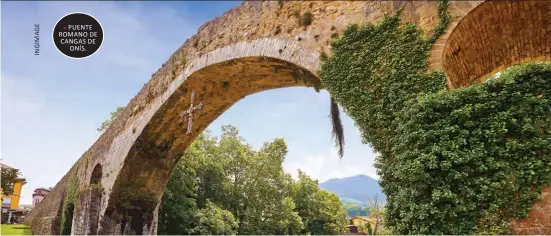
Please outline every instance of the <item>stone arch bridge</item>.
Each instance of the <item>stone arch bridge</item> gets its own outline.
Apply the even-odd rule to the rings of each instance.
[[[29,214],[26,220],[36,234],[152,234],[156,233],[158,204],[171,172],[186,148],[207,126],[235,103],[247,95],[271,89],[293,86],[311,86],[320,82],[315,73],[320,64],[320,52],[330,52],[330,39],[343,33],[348,24],[377,22],[387,13],[392,13],[402,8],[402,19],[417,24],[429,36],[438,23],[437,1],[360,1],[356,2],[348,1],[257,1],[243,3],[200,27],[197,34],[188,39],[156,73],[135,97],[128,104],[123,112],[57,184],[48,197]],[[451,1],[448,10],[452,16],[452,23],[431,48],[429,58],[430,68],[445,70],[449,76],[448,84],[452,89],[481,82],[482,78],[519,62],[551,59],[551,1]],[[547,216],[551,210],[551,189],[547,188],[546,197],[534,206],[527,220],[514,223],[518,232],[538,234],[543,210],[547,206]],[[311,22],[306,23],[303,18],[306,13],[311,13]],[[193,121],[189,127],[188,118]],[[136,207],[127,208],[129,204]]]

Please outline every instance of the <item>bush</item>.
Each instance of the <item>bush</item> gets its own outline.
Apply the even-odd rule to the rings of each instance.
[[[307,26],[311,25],[313,20],[313,16],[312,13],[308,12],[307,12],[303,14],[300,20],[301,27],[302,26]]]

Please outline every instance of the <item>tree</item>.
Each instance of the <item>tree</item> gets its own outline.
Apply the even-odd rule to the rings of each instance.
[[[375,235],[372,228],[370,223],[366,223],[367,229],[367,234],[370,235]]]
[[[110,113],[110,118],[102,123],[100,127],[100,128],[97,129],[98,132],[102,132],[106,130],[117,117],[121,114],[125,107],[123,106],[119,106],[121,107],[117,107],[117,109],[113,112]]]
[[[192,234],[193,233],[192,229],[196,227],[197,223],[197,217],[198,211],[196,201],[197,194],[195,190],[197,186],[197,181],[195,180],[197,163],[193,158],[182,158],[174,170],[165,190],[163,195],[158,217],[159,218],[158,229],[159,234],[163,235],[188,234]]]
[[[1,187],[4,195],[9,195],[13,193],[13,186],[15,183],[15,181],[19,174],[19,170],[17,169],[12,168],[4,166],[3,166],[1,170]]]
[[[347,212],[347,214],[349,217],[360,216],[368,216],[369,214],[369,210],[367,206],[363,206],[357,203],[348,202],[350,203],[344,203],[344,208]]]
[[[377,234],[382,226],[383,219],[384,215],[384,206],[379,197],[377,193],[375,193],[368,201],[368,208],[370,213],[370,217],[374,218],[375,220],[375,224],[373,228],[373,235],[377,235]]]
[[[378,194],[374,194],[369,200],[368,198],[368,205],[366,208],[368,209],[370,218],[374,219],[375,223],[372,228],[372,235],[389,235],[393,234],[391,228],[385,226],[384,222],[384,218],[386,214],[386,211],[385,204],[381,199]]]
[[[340,234],[345,231],[346,223],[346,213],[339,198],[335,195],[324,190],[319,189],[317,181],[311,179],[301,171],[299,171],[299,179],[294,185],[294,197],[298,213],[302,220],[305,227],[301,233],[302,234]]]
[[[292,180],[290,176],[284,173],[282,166],[283,161],[287,152],[287,147],[284,141],[280,139],[265,143],[260,150],[254,151],[251,146],[245,143],[244,139],[240,137],[237,128],[230,126],[223,126],[221,139],[218,146],[218,151],[211,156],[216,157],[216,162],[220,164],[225,177],[219,189],[223,189],[226,191],[215,191],[223,195],[216,203],[232,212],[239,222],[239,234],[297,234],[302,228],[302,223],[299,216],[294,212],[295,206],[292,200],[288,198],[289,187]]]
[[[283,171],[282,164],[287,153],[287,147],[283,139],[276,139],[271,142],[266,142],[259,150],[255,150],[240,137],[237,128],[223,125],[220,139],[211,136],[209,130],[202,134],[188,147],[173,173],[164,193],[159,213],[159,234],[166,234],[270,234],[274,235],[311,233],[320,234],[339,234],[344,232],[346,213],[337,196],[319,189],[316,182],[301,172],[302,180],[294,181],[291,176]],[[306,223],[312,224],[308,229]],[[305,222],[303,215],[308,217]],[[234,231],[234,221],[237,226]]]
[[[232,213],[226,210],[224,210],[209,201],[207,201],[205,208],[201,209],[198,213],[198,226],[193,229],[194,234],[206,235],[210,234],[219,235],[232,235],[237,233],[238,223]]]
[[[253,154],[248,161],[242,163],[246,163],[247,167],[241,168],[246,170],[243,175],[243,181],[237,187],[243,194],[241,201],[243,208],[240,218],[243,223],[240,227],[240,234],[295,234],[299,233],[303,226],[300,218],[295,211],[295,205],[292,198],[290,198],[290,186],[292,182],[290,175],[284,173],[282,165],[287,151],[287,147],[283,139],[275,139],[273,142],[265,143],[261,149]]]

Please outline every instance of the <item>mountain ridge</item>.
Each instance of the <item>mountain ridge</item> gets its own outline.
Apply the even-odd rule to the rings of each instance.
[[[337,195],[343,203],[352,203],[356,202],[356,204],[360,203],[360,205],[367,205],[367,203],[377,195],[378,201],[386,202],[386,197],[382,191],[377,179],[362,174],[358,174],[353,176],[341,178],[333,178],[319,184],[320,188],[333,193]]]

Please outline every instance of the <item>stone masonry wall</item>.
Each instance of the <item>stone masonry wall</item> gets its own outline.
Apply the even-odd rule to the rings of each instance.
[[[52,190],[41,202],[41,203],[34,207],[30,213],[25,217],[24,223],[31,226],[33,233],[39,235],[60,234],[61,214],[61,209],[63,202],[65,191],[66,186],[71,175],[75,171],[69,171],[56,185]]]
[[[482,81],[487,76],[492,75],[512,65],[528,61],[540,61],[551,60],[551,5],[549,1],[491,1],[479,6],[470,12],[468,16],[463,18],[450,37],[446,44],[445,53],[441,55],[444,67],[450,78],[452,87],[462,87]]]

